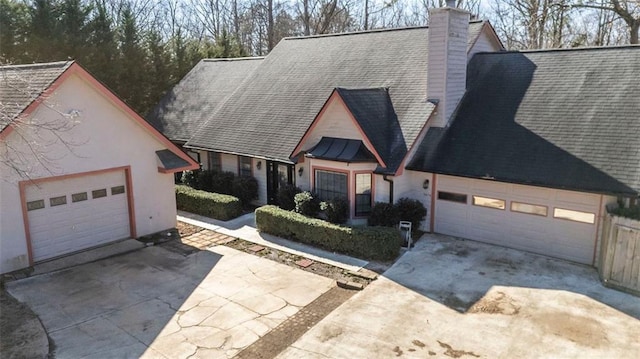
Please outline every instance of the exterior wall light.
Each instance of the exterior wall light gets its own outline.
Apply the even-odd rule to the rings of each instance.
[[[262,161],[258,161],[256,165],[256,168],[259,170],[261,170],[262,165]]]
[[[299,177],[302,177],[304,171],[304,167],[301,167],[298,169],[298,173]]]

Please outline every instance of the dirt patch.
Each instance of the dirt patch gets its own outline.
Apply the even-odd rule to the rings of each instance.
[[[449,344],[441,342],[442,341],[437,341],[442,348],[446,349],[447,350],[443,354],[454,358],[459,358],[466,355],[476,357],[480,357],[480,356],[472,352],[460,350],[453,349]]]
[[[502,258],[490,258],[486,260],[486,262],[489,266],[496,268],[515,270],[518,268],[514,262],[508,259]]]
[[[592,318],[561,312],[549,311],[551,312],[544,312],[532,317],[532,321],[537,325],[541,327],[542,331],[548,335],[554,335],[583,346],[593,348],[597,348],[607,344],[609,341],[606,332],[600,323]]]
[[[468,313],[480,313],[493,314],[516,315],[520,312],[520,307],[514,299],[502,292],[496,292],[498,293],[493,293],[486,296],[472,306],[468,311]]]
[[[32,312],[30,308],[15,299],[3,289],[0,289],[0,357],[5,358],[50,358],[49,352],[50,348],[48,337],[37,316]]]
[[[256,244],[239,239],[235,240],[224,245],[238,250],[267,259],[313,273],[336,280],[344,280],[361,284],[365,286],[369,284],[371,280],[352,275],[350,271],[344,269],[320,262],[316,262],[306,267],[301,267],[295,263],[305,258],[304,257],[277,250],[272,248],[265,247],[264,249],[257,252],[250,250]]]
[[[393,350],[393,353],[394,351],[396,357],[402,356],[403,352],[399,347],[400,346],[396,346]]]
[[[420,348],[423,348],[427,345],[422,342],[416,339],[412,341],[412,344]]]

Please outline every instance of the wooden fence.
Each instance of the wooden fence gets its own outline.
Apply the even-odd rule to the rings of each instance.
[[[601,279],[605,285],[640,296],[640,221],[611,215],[608,213],[604,221],[602,236],[599,269]]]

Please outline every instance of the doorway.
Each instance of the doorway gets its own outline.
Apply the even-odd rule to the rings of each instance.
[[[267,179],[267,204],[277,204],[277,195],[279,188],[288,184],[295,185],[294,165],[273,161],[266,161],[267,169],[266,173]]]

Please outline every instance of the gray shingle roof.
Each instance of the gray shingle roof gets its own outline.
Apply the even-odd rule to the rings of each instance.
[[[412,144],[435,106],[426,101],[428,28],[421,27],[283,39],[265,58],[260,65],[216,111],[201,114],[209,119],[185,145],[195,147],[288,161],[294,149],[334,88],[388,88],[406,146]],[[478,21],[470,23],[469,44],[474,43],[480,32],[484,22]]]
[[[74,62],[70,61],[64,61],[62,62],[57,62],[37,64],[0,66],[0,131],[4,130],[6,126],[14,120],[68,68]]]
[[[205,59],[199,62],[180,82],[163,97],[159,103],[146,117],[147,121],[166,136],[175,141],[187,141],[195,132],[211,115],[240,85],[258,66],[263,58],[254,58],[218,59]]]
[[[468,70],[468,88],[454,120],[437,149],[425,139],[407,168],[433,172],[481,178],[485,177],[503,181],[604,193],[627,194],[640,191],[640,46],[609,48],[478,54],[471,61]]]

